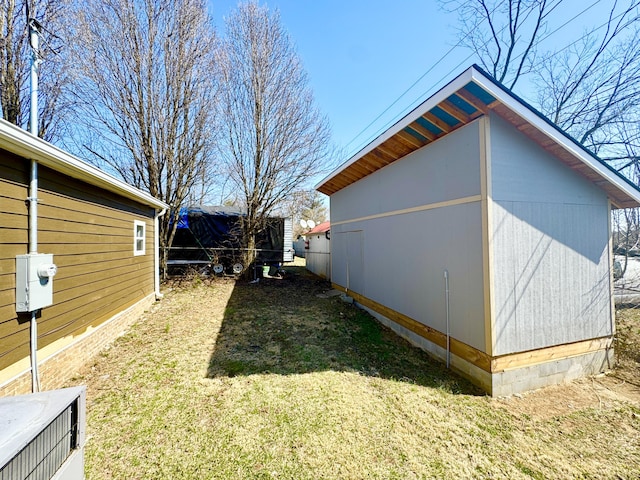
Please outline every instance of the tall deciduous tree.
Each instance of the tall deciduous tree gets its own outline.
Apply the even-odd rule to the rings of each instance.
[[[330,132],[327,121],[316,108],[306,75],[289,37],[281,25],[278,13],[251,2],[238,5],[237,10],[226,20],[226,37],[220,50],[221,102],[224,130],[221,153],[227,165],[230,178],[235,185],[242,207],[247,211],[242,223],[243,241],[247,253],[244,264],[249,265],[254,257],[255,237],[264,227],[267,219],[286,199],[290,193],[308,183],[309,179],[320,171],[329,155]]]
[[[89,0],[82,3],[77,13],[77,39],[74,57],[78,67],[78,74],[72,94],[81,108],[79,135],[84,149],[91,152],[96,162],[106,164],[121,175],[123,179],[169,204],[172,211],[162,217],[160,225],[160,241],[165,263],[175,232],[176,222],[171,223],[172,213],[178,210],[198,182],[210,182],[207,173],[211,167],[213,142],[216,133],[214,76],[216,39],[204,0]]]
[[[3,0],[0,4],[0,107],[2,118],[23,128],[28,128],[30,108],[29,80],[31,52],[29,44],[27,21],[27,10],[30,17],[38,21],[42,26],[40,48],[38,54],[41,61],[38,66],[39,80],[38,135],[52,142],[60,138],[65,116],[69,110],[62,97],[61,92],[70,79],[66,65],[67,53],[64,48],[69,17],[66,13],[70,2],[66,0]]]
[[[540,44],[546,32],[546,23],[564,0],[447,0],[442,3],[449,9],[456,8],[459,16],[461,42],[475,51],[481,64],[491,72],[496,79],[513,89],[518,81],[528,74],[532,85],[537,87],[537,107],[549,118],[606,160],[617,161],[619,165],[628,165],[627,144],[631,137],[620,133],[630,131],[623,125],[638,121],[640,110],[640,30],[638,26],[640,18],[640,0],[613,1],[608,18],[563,49],[540,52]]]

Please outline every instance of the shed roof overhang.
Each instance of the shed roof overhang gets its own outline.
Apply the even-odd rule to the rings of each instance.
[[[159,210],[168,209],[168,205],[147,193],[132,186],[106,173],[94,166],[72,155],[18,127],[4,120],[0,120],[0,148],[30,160],[34,160],[39,164],[73,178],[78,179],[90,185],[98,187]]]
[[[465,71],[417,107],[326,177],[315,188],[324,194],[331,195],[353,183],[487,114],[492,111],[511,124],[563,163],[605,191],[611,200],[614,208],[640,207],[640,190],[630,181],[587,149],[532,107],[475,65]]]

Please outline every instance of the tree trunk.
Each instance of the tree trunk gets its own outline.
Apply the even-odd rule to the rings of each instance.
[[[246,249],[243,256],[243,264],[248,276],[253,275],[253,269],[249,267],[251,267],[255,261],[256,257],[256,238],[254,233],[247,235]]]

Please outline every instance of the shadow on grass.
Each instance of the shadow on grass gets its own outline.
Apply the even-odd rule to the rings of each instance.
[[[484,394],[480,390],[465,380],[449,371],[446,367],[380,324],[367,313],[337,297],[321,298],[317,296],[331,289],[331,285],[308,272],[304,267],[288,267],[285,279],[261,279],[257,285],[238,280],[226,308],[222,325],[209,363],[208,374],[209,378],[269,373],[282,375],[308,373],[327,370],[356,372],[360,374],[414,383],[420,385],[444,389],[453,393]]]

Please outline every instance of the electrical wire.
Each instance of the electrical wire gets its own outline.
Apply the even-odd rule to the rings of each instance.
[[[359,143],[358,146],[349,157],[369,143],[383,131],[396,122],[410,111],[416,107],[419,102],[435,89],[454,72],[476,55],[476,51],[470,54],[452,68],[445,74],[427,90],[391,120],[364,141]],[[439,58],[437,62],[433,65],[415,81],[372,121],[350,141],[345,145],[345,149],[353,143],[395,105],[429,73],[459,46],[472,33],[470,31],[455,45]],[[602,1],[603,0],[597,0],[575,15],[551,32],[541,38],[534,43],[535,48],[541,43],[576,20]],[[610,20],[608,21],[569,44],[556,52],[557,53],[561,52],[609,24]],[[561,3],[560,1],[551,8],[550,13],[558,7]],[[611,20],[616,20],[626,13],[622,12],[621,14],[611,18]],[[524,54],[520,53],[514,57],[515,61]],[[485,46],[493,39],[490,38],[482,44]],[[498,32],[498,34],[502,33],[507,26],[505,25]],[[491,13],[495,12],[496,6]]]
[[[384,110],[365,127],[349,142],[343,147],[346,149],[350,145],[361,135],[374,124],[399,101],[403,97],[411,90],[453,51],[460,46],[471,34],[471,32],[469,32],[461,38],[456,45],[453,46],[444,54],[429,68],[417,79],[403,92]],[[492,15],[498,7],[497,4],[491,12]]]
[[[396,104],[411,90],[427,75],[451,53],[454,49],[460,46],[463,40],[460,40],[456,45],[452,47],[435,63],[416,80],[402,93],[385,109],[376,117],[354,137],[351,141],[346,144],[344,148],[346,148],[355,141],[358,137],[364,133],[374,124],[386,113]]]

